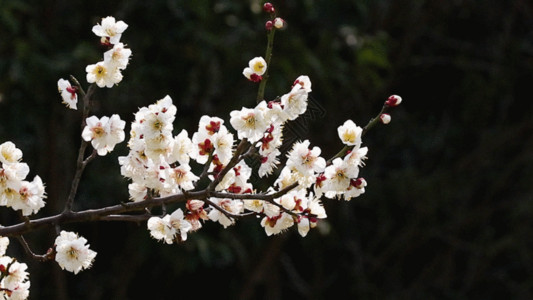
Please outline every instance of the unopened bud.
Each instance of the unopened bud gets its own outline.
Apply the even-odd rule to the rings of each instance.
[[[273,26],[274,26],[273,22],[269,20],[269,21],[266,22],[265,25],[266,30],[268,31],[272,30]]]
[[[273,22],[274,23],[274,27],[278,29],[280,29],[284,27],[285,21],[281,18],[277,17],[279,18],[275,18]]]
[[[392,95],[386,100],[385,104],[391,107],[397,106],[402,102],[402,98],[400,96],[396,95]]]
[[[391,116],[388,114],[385,113],[380,115],[381,122],[384,124],[389,124],[391,120]]]
[[[275,9],[272,3],[267,2],[267,3],[264,4],[263,9],[265,12],[270,13],[274,13],[275,11]]]

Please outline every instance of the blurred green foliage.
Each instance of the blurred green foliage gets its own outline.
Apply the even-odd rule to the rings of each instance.
[[[350,202],[324,201],[329,219],[303,239],[292,230],[277,237],[266,238],[256,219],[242,220],[226,231],[211,223],[183,244],[167,246],[150,239],[144,224],[101,223],[64,226],[85,236],[98,254],[93,268],[76,275],[60,271],[56,263],[33,263],[13,240],[9,252],[30,265],[32,299],[174,299],[184,294],[204,297],[214,292],[226,299],[325,299],[340,293],[346,298],[373,299],[533,299],[533,202],[531,184],[533,180],[533,142],[532,101],[528,99],[533,78],[533,3],[523,0],[502,1],[346,0],[338,1],[288,0],[273,4],[289,26],[277,34],[266,97],[270,99],[287,92],[293,80],[301,74],[309,75],[313,83],[313,98],[326,112],[325,116],[313,118],[304,137],[321,147],[326,158],[336,153],[341,146],[335,131],[347,118],[362,126],[377,113],[388,94],[401,94],[405,102],[392,113],[392,124],[370,131],[363,143],[370,148],[367,166],[361,171],[369,184],[366,194]],[[122,39],[134,53],[120,86],[96,91],[93,113],[98,116],[118,113],[129,122],[136,110],[170,94],[179,110],[174,128],[194,132],[201,115],[208,114],[228,120],[229,111],[254,104],[256,88],[240,74],[250,58],[264,54],[266,39],[260,1],[252,0],[63,1],[0,0],[0,142],[11,140],[21,149],[33,175],[39,174],[47,185],[48,204],[39,217],[60,212],[73,175],[75,156],[80,140],[80,114],[64,108],[57,93],[57,80],[71,74],[85,82],[85,66],[101,60],[102,50],[90,28],[109,14],[130,24]],[[127,181],[121,178],[116,157],[127,153],[126,145],[119,145],[112,154],[89,164],[76,203],[78,209],[110,205],[127,199]],[[43,230],[27,236],[35,251],[43,254],[53,241],[55,233]],[[16,223],[17,218],[7,210],[0,210],[1,225]]]

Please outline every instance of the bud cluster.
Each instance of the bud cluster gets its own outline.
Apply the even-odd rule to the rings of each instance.
[[[275,28],[276,29],[281,29],[285,26],[285,21],[281,18],[280,17],[276,17],[276,11],[272,3],[268,2],[264,4],[263,9],[265,12],[270,14],[271,19],[266,22],[265,25],[265,30],[270,31]]]

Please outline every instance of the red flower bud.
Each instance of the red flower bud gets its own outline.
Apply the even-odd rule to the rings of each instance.
[[[397,106],[402,102],[402,98],[400,96],[396,95],[392,95],[386,100],[385,104],[391,107]]]
[[[263,9],[265,12],[270,13],[271,13],[271,14],[275,12],[275,8],[274,7],[271,3],[268,2],[264,4]]]
[[[273,22],[269,20],[269,22],[268,20],[265,24],[265,29],[268,31],[272,30],[273,26],[274,26]]]

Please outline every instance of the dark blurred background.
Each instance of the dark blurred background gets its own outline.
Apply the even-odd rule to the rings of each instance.
[[[533,299],[533,131],[531,89],[533,81],[533,2],[526,0],[495,1],[353,0],[330,1],[286,0],[273,3],[289,26],[277,33],[266,96],[268,100],[287,92],[296,76],[307,74],[313,82],[312,103],[321,112],[306,116],[306,127],[295,134],[321,147],[325,157],[332,157],[341,147],[335,129],[349,118],[362,126],[377,113],[389,94],[400,94],[405,101],[392,112],[392,123],[368,132],[363,143],[370,148],[366,167],[360,173],[368,182],[367,193],[350,201],[325,200],[328,219],[303,239],[293,229],[277,237],[267,237],[256,219],[246,219],[225,230],[211,222],[181,245],[164,245],[150,238],[145,224],[123,223],[68,224],[61,228],[81,233],[98,253],[93,267],[76,275],[60,270],[55,262],[38,263],[26,256],[15,239],[7,252],[29,265],[32,299],[177,299],[189,294],[201,299],[215,293],[222,299],[326,299],[339,294],[345,299]],[[57,92],[57,80],[72,74],[85,84],[85,66],[100,61],[103,52],[90,28],[108,15],[130,24],[122,39],[134,53],[120,86],[96,90],[93,114],[100,116],[116,113],[130,123],[136,110],[170,94],[178,108],[175,133],[183,128],[195,132],[200,115],[220,116],[229,123],[229,111],[254,106],[257,87],[240,74],[250,58],[264,54],[266,38],[261,0],[78,1],[0,0],[0,142],[11,140],[22,150],[33,175],[40,174],[47,186],[47,206],[36,216],[45,216],[61,212],[72,179],[80,136],[80,113],[64,108]],[[127,200],[127,182],[120,174],[116,157],[128,153],[124,142],[110,155],[97,159],[86,168],[75,209],[103,207]],[[54,230],[42,230],[25,236],[36,253],[43,253],[54,243]],[[19,220],[6,208],[0,210],[0,224],[8,226]]]

